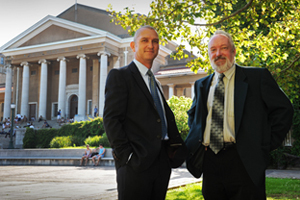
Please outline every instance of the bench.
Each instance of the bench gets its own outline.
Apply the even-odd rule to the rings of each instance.
[[[0,165],[36,165],[59,166],[79,166],[82,155],[84,153],[84,149],[0,149]],[[100,160],[99,166],[114,166],[114,160],[112,156],[112,149],[106,149],[105,157]],[[90,157],[87,166],[92,166],[93,163]]]

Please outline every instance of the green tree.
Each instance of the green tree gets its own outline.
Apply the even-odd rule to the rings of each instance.
[[[239,0],[228,1],[214,0],[155,0],[150,5],[151,11],[146,15],[142,15],[135,13],[135,11],[127,7],[124,13],[114,11],[111,6],[109,8],[113,16],[112,22],[119,24],[131,34],[134,34],[138,27],[142,25],[148,24],[157,28],[157,29],[163,45],[169,40],[173,41],[180,39],[181,42],[174,57],[180,59],[188,56],[184,54],[185,44],[187,44],[193,49],[193,53],[199,56],[191,60],[188,64],[192,71],[197,71],[200,67],[210,73],[213,71],[209,62],[207,51],[207,40],[216,29],[220,28],[232,34],[235,43],[237,47],[237,63],[244,65],[269,68],[277,82],[288,95],[293,103],[299,96],[300,90],[299,88],[300,70],[297,69],[300,63],[300,42],[299,25],[300,14],[299,10],[300,4],[299,0]]]

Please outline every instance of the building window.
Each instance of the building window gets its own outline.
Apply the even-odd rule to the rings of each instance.
[[[73,68],[72,71],[72,73],[77,73],[78,69],[77,68]]]
[[[31,75],[36,75],[36,71],[34,70],[35,71],[31,71]]]
[[[93,71],[93,66],[91,66],[90,69],[90,71]]]
[[[1,109],[3,113],[4,111],[4,103],[2,103],[2,108]]]
[[[54,75],[59,75],[59,70],[55,70],[54,73]]]

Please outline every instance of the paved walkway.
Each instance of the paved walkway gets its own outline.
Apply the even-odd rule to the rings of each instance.
[[[115,169],[114,167],[92,167],[48,166],[0,166],[0,199],[11,200],[36,200],[41,199],[54,200],[61,200],[72,199],[76,200],[83,199],[117,199],[117,189]],[[196,179],[190,175],[188,171],[184,168],[173,169],[169,188],[172,188],[191,183],[200,181],[202,179]],[[300,179],[300,170],[267,170],[267,177],[294,178]]]

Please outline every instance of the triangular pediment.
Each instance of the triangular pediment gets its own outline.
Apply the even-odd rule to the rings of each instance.
[[[23,47],[42,44],[48,43],[61,41],[65,40],[81,38],[81,37],[85,37],[89,36],[89,35],[75,31],[55,25],[52,25],[46,29],[32,38],[21,45],[18,47]]]
[[[70,40],[98,35],[106,35],[107,32],[99,29],[74,22],[49,15],[44,18],[4,45],[0,49],[0,51],[19,48],[39,45],[43,45],[55,42],[66,41]]]

